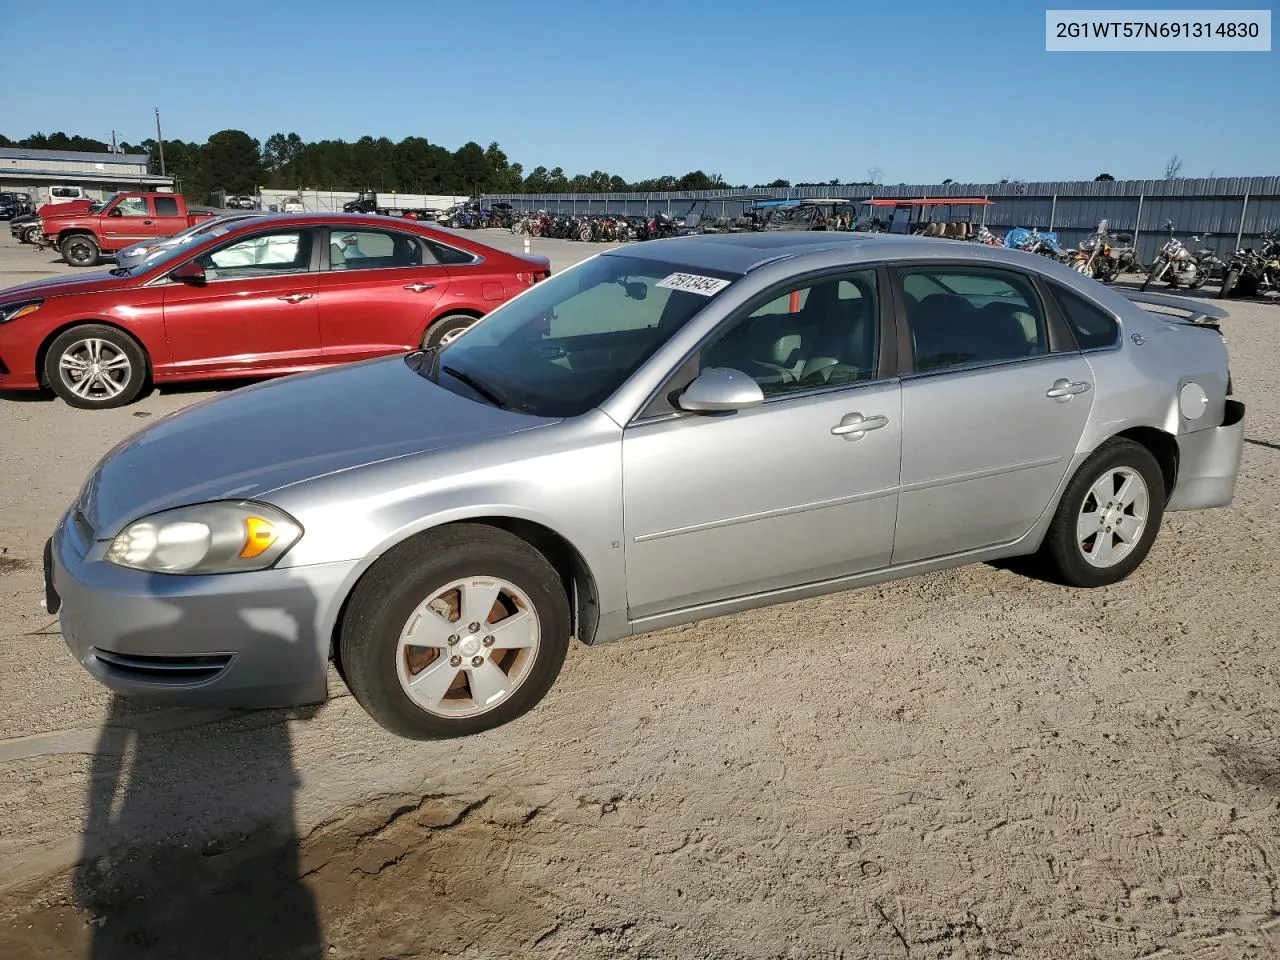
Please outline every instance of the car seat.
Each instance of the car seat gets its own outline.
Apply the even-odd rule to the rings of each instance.
[[[336,243],[330,243],[330,270],[340,270],[345,269],[346,259],[340,244]]]

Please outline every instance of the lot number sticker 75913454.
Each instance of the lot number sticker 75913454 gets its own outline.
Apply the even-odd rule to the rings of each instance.
[[[678,290],[705,296],[712,296],[730,284],[729,280],[677,272],[667,276],[657,283],[656,286],[673,290]]]

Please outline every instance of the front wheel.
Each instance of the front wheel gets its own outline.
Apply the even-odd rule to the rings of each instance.
[[[82,267],[94,265],[99,261],[100,251],[98,244],[92,237],[85,235],[73,235],[63,240],[59,249],[65,261],[70,265]]]
[[[147,362],[142,348],[128,335],[115,328],[99,324],[87,324],[66,330],[51,343],[45,355],[44,376],[50,388],[70,406],[85,409],[99,409],[123,406],[136,399],[146,382]]]
[[[21,242],[33,245],[37,243],[40,238],[40,229],[34,226],[31,226],[23,229],[21,236]]]
[[[1219,299],[1225,299],[1229,298],[1236,287],[1239,279],[1240,273],[1239,269],[1231,268],[1225,273],[1218,296]]]
[[[442,317],[433,322],[426,331],[422,341],[423,349],[443,347],[459,336],[477,322],[477,318],[469,315],[461,314],[451,314]]]
[[[1164,268],[1164,261],[1158,260],[1152,267],[1140,289],[1145,292],[1151,284],[1157,280],[1162,273]]]
[[[1097,449],[1068,484],[1040,551],[1058,579],[1072,586],[1089,588],[1114,584],[1128,577],[1143,562],[1155,539],[1163,516],[1166,494],[1161,468],[1149,449],[1129,439],[1112,438]]]
[[[508,723],[534,707],[552,686],[562,667],[572,629],[566,592],[557,572],[538,549],[504,531],[481,524],[458,524],[409,540],[386,553],[357,585],[342,621],[338,646],[344,674],[356,700],[383,728],[406,738],[425,740],[470,735]]]

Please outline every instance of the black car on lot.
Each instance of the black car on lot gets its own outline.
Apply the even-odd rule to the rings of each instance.
[[[11,220],[15,217],[34,212],[30,194],[19,192],[7,192],[0,192],[0,219]]]

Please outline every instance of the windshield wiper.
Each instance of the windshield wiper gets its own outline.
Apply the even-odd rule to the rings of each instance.
[[[458,370],[448,365],[444,365],[442,369],[446,373],[470,387],[487,400],[501,409],[508,410],[512,409],[511,405],[491,387],[472,375]]]

